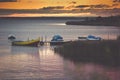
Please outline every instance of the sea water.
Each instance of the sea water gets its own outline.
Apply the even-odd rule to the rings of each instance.
[[[94,26],[74,25],[65,25],[65,22],[69,20],[59,19],[54,19],[50,18],[52,19],[40,19],[36,20],[36,19],[31,20],[27,19],[19,19],[16,20],[12,19],[1,19],[0,22],[0,80],[120,80],[120,67],[108,67],[101,65],[90,63],[75,63],[69,60],[67,60],[62,57],[54,52],[54,47],[47,46],[33,47],[12,46],[11,47],[11,43],[7,40],[9,34],[13,34],[15,35],[17,40],[24,40],[31,39],[35,39],[42,36],[44,41],[46,36],[48,42],[49,41],[50,41],[54,35],[61,35],[64,39],[65,40],[77,40],[78,37],[82,36],[84,37],[89,35],[93,35],[101,37],[104,39],[116,39],[119,34],[120,36],[120,29],[119,27],[111,26]]]

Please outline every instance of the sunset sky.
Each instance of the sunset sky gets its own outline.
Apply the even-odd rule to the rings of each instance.
[[[11,16],[15,17],[16,16],[21,17],[25,17],[27,16],[32,17],[41,16],[39,17],[44,16],[107,16],[116,15],[120,15],[120,0],[0,0],[0,17],[4,17]]]

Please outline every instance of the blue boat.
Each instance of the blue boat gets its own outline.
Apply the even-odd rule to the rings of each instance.
[[[63,37],[59,35],[54,35],[51,41],[50,40],[50,45],[61,45],[66,43],[63,39]]]
[[[101,37],[97,37],[92,35],[88,35],[87,37],[78,37],[78,40],[82,41],[91,40],[102,40],[102,38]]]
[[[88,35],[87,40],[102,40],[102,38],[101,37],[97,37],[92,35]]]

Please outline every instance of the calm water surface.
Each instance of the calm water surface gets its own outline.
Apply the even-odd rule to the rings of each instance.
[[[63,59],[62,57],[55,53],[54,52],[53,47],[47,46],[40,47],[38,48],[32,47],[28,47],[10,46],[10,44],[7,39],[8,35],[12,33],[13,34],[15,34],[17,39],[20,40],[27,40],[28,36],[31,39],[37,38],[42,36],[46,36],[47,40],[51,40],[52,36],[56,34],[59,34],[63,36],[65,40],[73,40],[77,39],[78,36],[86,36],[90,34],[98,36],[100,36],[105,39],[112,38],[110,39],[115,39],[118,34],[119,36],[120,32],[120,28],[115,27],[113,26],[109,27],[103,26],[74,26],[66,25],[64,24],[65,20],[54,20],[50,19],[52,20],[16,20],[0,20],[0,80],[120,80],[120,67],[108,67],[101,65],[90,63],[75,63],[71,61]]]

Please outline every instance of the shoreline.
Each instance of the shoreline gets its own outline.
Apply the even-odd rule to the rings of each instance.
[[[87,18],[83,21],[68,21],[67,20],[66,25],[85,25],[98,26],[115,26],[120,27],[120,22],[119,24],[120,20],[120,16],[112,16],[110,17],[97,17],[93,19],[89,18]]]
[[[119,63],[120,59],[120,41],[118,40],[104,40],[102,41],[74,41],[70,43],[64,45],[60,47],[56,47],[55,50],[56,53],[60,55],[66,59],[73,60],[71,61],[78,62],[90,62],[98,64],[101,64],[107,66],[113,66],[115,67],[120,66],[120,61]]]

